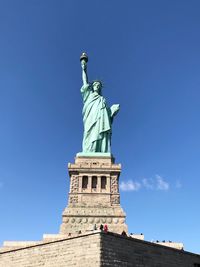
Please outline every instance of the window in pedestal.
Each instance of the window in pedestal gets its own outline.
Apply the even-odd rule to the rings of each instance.
[[[97,187],[97,176],[92,176],[92,189],[96,189]]]
[[[83,189],[87,189],[88,185],[88,176],[83,176],[82,179],[82,187]]]
[[[101,179],[101,189],[106,189],[106,183],[107,181],[105,176],[102,176]]]

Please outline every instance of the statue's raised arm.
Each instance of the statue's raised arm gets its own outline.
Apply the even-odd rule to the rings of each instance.
[[[82,53],[82,54],[80,58],[82,70],[82,76],[83,86],[86,86],[88,83],[87,67],[88,58],[86,53]]]
[[[112,105],[111,108],[107,106],[105,98],[102,95],[102,82],[98,80],[94,81],[90,83],[88,81],[87,70],[87,66],[88,58],[86,54],[87,53],[83,53],[80,58],[82,70],[82,75],[83,85],[81,88],[81,92],[83,99],[83,112],[82,110],[83,118],[84,129],[83,142],[83,153],[111,153],[111,144],[112,124],[114,116],[118,113],[119,109],[119,104]]]

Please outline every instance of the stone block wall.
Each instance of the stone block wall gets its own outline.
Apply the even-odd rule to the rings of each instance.
[[[155,244],[150,242],[139,240],[129,237],[125,237],[112,233],[107,234],[102,234],[101,241],[101,266],[109,266],[116,267],[114,266],[129,267],[189,267],[200,266],[200,255],[195,254]]]
[[[60,240],[12,250],[4,252],[0,252],[0,267],[39,267],[43,266],[48,267],[101,267],[99,266],[126,267],[200,267],[200,255],[162,246],[145,241],[119,235],[112,233],[96,232],[93,233],[72,238]]]
[[[73,266],[88,267],[100,266],[100,234],[91,234],[84,236],[51,242],[19,249],[14,250],[0,253],[0,267],[39,267],[43,266],[48,267],[69,267]]]

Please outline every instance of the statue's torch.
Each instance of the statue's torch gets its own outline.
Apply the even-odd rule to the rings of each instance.
[[[82,68],[86,71],[87,66],[88,58],[87,54],[83,52],[81,56],[80,55],[80,60]]]
[[[86,64],[88,61],[88,57],[86,53],[84,51],[80,57],[81,64],[84,60]]]

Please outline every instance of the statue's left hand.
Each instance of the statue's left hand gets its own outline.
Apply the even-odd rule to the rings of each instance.
[[[110,109],[111,109],[111,117],[115,116],[118,112],[120,108],[120,105],[119,104],[116,104],[112,105]]]

